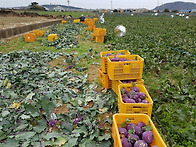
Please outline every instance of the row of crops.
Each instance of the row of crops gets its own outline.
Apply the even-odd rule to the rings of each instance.
[[[173,146],[193,146],[195,143],[195,105],[195,100],[196,94],[195,90],[196,84],[196,78],[195,73],[196,69],[196,48],[195,44],[196,24],[196,18],[193,17],[189,20],[178,18],[172,19],[168,17],[138,16],[132,17],[125,15],[108,15],[105,19],[107,20],[103,27],[107,29],[106,43],[111,44],[113,49],[127,49],[133,54],[137,54],[144,58],[145,62],[143,76],[144,82],[154,102],[153,111],[154,115],[158,118],[161,124],[166,130]],[[119,38],[115,37],[113,30],[117,24],[121,24],[125,26],[127,30],[126,36]]]
[[[1,78],[1,83],[0,114],[0,146],[6,147],[15,146],[63,146],[67,147],[74,146],[88,147],[95,146],[111,146],[111,140],[110,131],[108,127],[112,122],[111,118],[105,116],[109,116],[109,113],[105,115],[100,115],[108,112],[115,111],[114,100],[110,92],[103,94],[95,91],[96,85],[92,84],[88,84],[86,75],[78,75],[60,68],[49,68],[48,62],[60,56],[67,56],[66,53],[39,52],[35,53],[31,51],[23,51],[19,52],[11,52],[7,54],[0,54]],[[58,110],[59,106],[64,110]]]
[[[12,52],[5,54],[0,54],[0,138],[0,146],[6,147],[15,146],[61,146],[68,147],[75,146],[80,147],[105,146],[112,146],[113,142],[111,135],[112,114],[117,113],[117,96],[110,90],[99,90],[97,82],[88,83],[88,75],[81,73],[79,75],[72,72],[67,68],[55,67],[50,67],[47,63],[62,56],[67,65],[74,65],[81,62],[85,62],[87,58],[96,62],[100,59],[99,55],[91,56],[92,52],[97,53],[96,49],[89,48],[90,55],[87,53],[82,56],[77,55],[74,60],[73,55],[64,52],[81,47],[76,40],[76,35],[80,34],[86,39],[90,40],[90,33],[84,29],[86,25],[80,24],[65,24],[67,25],[53,26],[51,29],[40,42],[40,46],[55,46],[57,52],[40,52],[26,51]],[[193,17],[188,20],[177,18],[146,16],[110,15],[106,15],[104,24],[96,23],[97,27],[106,28],[105,44],[112,50],[120,50],[124,49],[129,50],[131,54],[137,54],[144,58],[144,68],[143,75],[144,83],[150,94],[154,102],[152,119],[155,123],[155,116],[160,122],[157,126],[160,132],[165,128],[168,136],[163,135],[164,141],[170,140],[170,144],[177,147],[192,146],[196,144],[195,139],[195,116],[196,78],[195,74],[196,60],[195,56],[191,56],[191,54],[196,54],[195,50],[196,18]],[[127,30],[125,37],[115,37],[114,28],[120,24],[124,25]],[[59,39],[51,43],[46,40],[48,33],[58,33]]]

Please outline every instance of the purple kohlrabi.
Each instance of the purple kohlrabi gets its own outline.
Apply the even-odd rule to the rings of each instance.
[[[136,103],[134,99],[127,98],[123,98],[123,102],[128,103]]]
[[[131,129],[135,128],[136,125],[132,123],[128,123],[130,124],[127,124],[126,128],[127,130],[131,130]]]
[[[52,127],[55,126],[57,121],[56,121],[52,119],[51,119],[48,124],[51,128]]]
[[[74,66],[72,65],[70,65],[69,64],[68,69],[70,69]]]
[[[121,127],[121,128],[118,129],[119,133],[121,136],[121,137],[125,136],[123,137],[127,137],[128,133],[126,129]]]
[[[141,136],[143,132],[142,128],[138,126],[135,126],[135,134],[139,136]]]
[[[134,134],[130,135],[129,133],[127,137],[129,140],[130,138],[131,143],[133,143],[133,144],[138,140],[140,139],[138,135]]]
[[[145,141],[141,140],[137,140],[134,145],[134,147],[148,147],[148,145]]]
[[[127,138],[123,137],[124,138],[121,138],[122,147],[132,147],[132,144],[129,142],[128,142]]]
[[[145,131],[144,133],[143,131],[142,138],[143,140],[149,144],[151,144],[153,140],[153,135],[152,131]]]
[[[141,104],[142,103],[150,103],[146,100],[142,100]]]
[[[146,96],[146,94],[142,92],[139,92],[138,95],[140,99],[144,100]]]
[[[145,126],[146,126],[144,122],[141,121],[137,123],[137,126],[141,127],[141,128]]]
[[[129,90],[132,90],[136,92],[139,92],[139,88],[134,86],[135,87],[133,87]]]

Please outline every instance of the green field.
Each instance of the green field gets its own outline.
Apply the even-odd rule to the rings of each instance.
[[[37,14],[44,15],[45,14],[57,16],[58,15],[66,15],[66,16],[70,15],[75,18],[80,17],[83,13],[84,16],[88,16],[89,17],[93,16],[93,13],[89,12],[63,12],[49,11],[45,11],[31,10],[27,10],[26,12],[39,13]],[[20,13],[24,12],[25,11],[14,11]]]
[[[113,141],[110,135],[112,119],[111,114],[118,113],[117,104],[117,97],[112,90],[104,90],[98,81],[98,76],[93,77],[93,80],[86,81],[88,78],[86,74],[91,75],[95,69],[91,67],[96,67],[96,71],[100,66],[100,52],[110,50],[120,50],[124,49],[129,50],[131,54],[137,54],[144,59],[144,67],[143,74],[144,84],[154,102],[152,119],[164,140],[168,146],[177,147],[193,147],[196,143],[195,139],[196,121],[195,113],[196,83],[196,42],[195,38],[196,30],[196,17],[193,16],[188,19],[181,17],[170,18],[169,16],[135,15],[134,16],[119,14],[105,14],[105,24],[97,22],[95,27],[106,28],[107,32],[104,43],[94,43],[91,39],[91,32],[87,31],[86,26],[82,24],[76,24],[68,23],[62,26],[62,24],[45,29],[45,37],[38,37],[35,42],[29,43],[25,42],[23,36],[15,38],[7,42],[2,40],[0,48],[0,72],[1,76],[0,81],[1,92],[0,107],[0,145],[5,146],[13,145],[18,146],[22,144],[28,146],[54,146],[61,145],[66,147],[75,146],[79,147],[88,146],[112,146]],[[62,105],[67,104],[66,113],[69,108],[69,113],[61,114],[55,113],[56,120],[53,127],[49,122],[54,119],[51,115],[54,108]],[[113,29],[118,25],[124,25],[126,28],[126,34],[122,37],[117,37]],[[47,35],[51,33],[58,33],[59,39],[51,43],[47,41]],[[13,106],[13,102],[18,103],[22,102],[18,109]],[[75,124],[76,118],[81,118],[80,122]],[[74,65],[72,69],[68,69],[68,65]],[[16,109],[10,109],[11,106]],[[165,134],[164,129],[166,130],[167,134]]]

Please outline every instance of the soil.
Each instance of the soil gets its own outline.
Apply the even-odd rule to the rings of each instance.
[[[46,22],[50,20],[51,20],[51,21],[55,19],[50,19],[42,17],[23,17],[9,16],[3,17],[5,16],[0,16],[0,31],[1,29],[14,28],[16,27],[28,25],[36,23]]]
[[[66,62],[62,61],[66,58],[63,56],[62,56],[58,57],[58,58],[53,60],[48,63],[50,67],[55,67],[56,66],[64,68],[67,68],[67,66]]]
[[[65,114],[69,112],[69,109],[65,106],[67,106],[67,104],[63,104],[62,106],[55,108],[53,112],[57,114]]]
[[[97,79],[99,75],[98,74],[98,67],[94,65],[89,65],[88,70],[88,81],[91,83]]]

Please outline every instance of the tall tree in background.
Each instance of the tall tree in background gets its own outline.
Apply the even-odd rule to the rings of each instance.
[[[38,3],[36,2],[32,2],[30,6],[30,9],[37,9]]]

